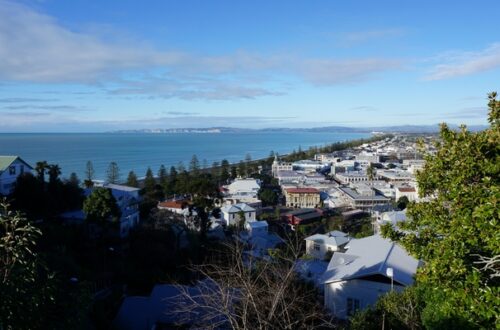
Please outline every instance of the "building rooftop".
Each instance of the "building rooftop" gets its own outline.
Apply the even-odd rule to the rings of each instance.
[[[360,194],[356,191],[353,189],[346,187],[339,187],[340,190],[351,198],[357,200],[388,200],[390,199],[380,195],[366,196]]]
[[[222,213],[223,212],[232,213],[242,212],[240,211],[247,212],[255,212],[255,209],[252,207],[245,203],[237,203],[239,204],[227,205],[221,208]]]
[[[287,193],[310,193],[319,194],[319,190],[318,190],[314,188],[289,188],[285,189]]]
[[[394,281],[398,284],[407,285],[411,285],[414,280],[414,276],[419,265],[419,261],[411,256],[401,247],[388,239],[382,238],[379,234],[360,239],[354,239],[346,246],[347,252],[343,253],[339,252],[334,254],[323,277],[323,283],[328,283],[356,279],[360,279],[374,275],[381,275],[387,277],[386,273],[388,268],[392,268]]]
[[[324,244],[335,246],[340,246],[346,244],[350,239],[346,236],[330,236],[327,234],[316,234],[303,239],[305,240],[314,241],[315,243]]]
[[[0,156],[0,172],[2,172],[8,168],[14,161],[18,159],[31,169],[32,167],[18,156]]]

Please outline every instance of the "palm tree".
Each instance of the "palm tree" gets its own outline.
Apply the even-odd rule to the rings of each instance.
[[[37,176],[39,180],[43,183],[45,182],[45,170],[47,169],[48,165],[47,161],[40,161],[36,163],[35,171],[37,172]]]
[[[59,164],[52,164],[47,166],[49,178],[49,182],[50,184],[54,184],[58,179],[59,175],[61,175],[61,168],[57,165]]]

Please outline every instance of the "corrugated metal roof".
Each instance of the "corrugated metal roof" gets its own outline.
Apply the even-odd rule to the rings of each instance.
[[[411,256],[401,247],[397,244],[381,237],[379,234],[360,239],[352,239],[346,248],[348,252],[342,253],[338,252],[334,254],[322,279],[323,283],[327,283],[355,279],[377,274],[385,276],[387,268],[393,268],[395,281],[404,285],[411,285],[419,263],[419,261]]]
[[[30,167],[31,169],[32,167],[18,156],[0,156],[0,172],[2,172],[6,170],[10,165],[11,164],[18,159],[25,164],[25,165]]]

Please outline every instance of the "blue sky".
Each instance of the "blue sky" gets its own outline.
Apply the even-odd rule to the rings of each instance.
[[[206,0],[158,1],[87,1],[78,0],[0,1],[0,132],[89,132],[122,129],[223,126],[257,128],[266,127],[368,126],[447,123],[486,124],[486,96],[489,91],[500,91],[500,22],[494,18],[500,9],[499,1],[273,1],[210,1]]]

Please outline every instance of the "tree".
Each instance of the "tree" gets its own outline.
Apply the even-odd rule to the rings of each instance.
[[[242,178],[246,177],[247,167],[244,161],[240,161],[238,165],[237,172],[238,176]]]
[[[37,174],[37,177],[42,184],[45,182],[45,172],[48,166],[48,165],[47,161],[40,161],[36,163],[35,170]]]
[[[23,315],[28,312],[34,310],[36,302],[31,302],[32,297],[30,292],[30,288],[36,280],[37,256],[35,252],[36,240],[41,236],[41,232],[18,213],[12,212],[5,199],[0,202],[0,289],[2,302],[0,304],[0,328],[6,328],[15,327],[16,324],[22,323]]]
[[[278,201],[278,196],[276,192],[270,189],[264,188],[260,190],[258,195],[264,206],[272,206],[277,205]]]
[[[137,177],[134,171],[130,171],[127,178],[126,185],[132,187],[136,187],[136,189],[139,185]]]
[[[406,196],[401,196],[397,201],[396,206],[399,210],[403,210],[406,209],[406,208],[409,203],[408,197]]]
[[[47,166],[49,177],[49,184],[54,185],[58,180],[61,173],[61,168],[56,164],[52,164]]]
[[[245,165],[245,176],[249,176],[251,173],[253,169],[253,167],[251,163],[252,159],[251,155],[248,152],[245,156],[245,161],[244,159]]]
[[[144,184],[144,189],[146,194],[153,194],[155,188],[156,182],[156,181],[153,175],[151,168],[148,167],[147,171],[145,175]]]
[[[427,293],[427,306],[422,313],[423,323],[428,328],[493,328],[500,323],[500,294],[498,277],[491,277],[492,269],[482,269],[478,263],[484,258],[494,258],[500,254],[498,201],[500,197],[500,101],[496,101],[496,92],[489,95],[489,128],[479,132],[471,132],[463,125],[457,132],[442,124],[440,130],[440,141],[436,142],[437,153],[425,155],[426,163],[423,170],[416,173],[420,196],[428,198],[423,202],[408,205],[407,213],[410,220],[401,224],[401,232],[389,226],[383,227],[383,234],[399,242],[411,253],[425,262],[425,266],[421,268],[417,275],[417,285],[425,289]]]
[[[166,193],[168,190],[168,176],[167,171],[164,165],[162,164],[159,169],[158,174],[158,181],[162,188],[164,193]]]
[[[350,329],[357,330],[400,329],[414,330],[423,329],[421,319],[421,315],[425,305],[426,305],[425,298],[420,290],[416,287],[408,287],[401,293],[395,292],[391,292],[381,297],[374,306],[356,313],[350,320]]]
[[[294,266],[298,256],[297,252],[276,250],[271,253],[270,260],[257,260],[245,255],[245,246],[239,243],[221,245],[206,262],[193,268],[204,281],[197,283],[196,290],[191,290],[183,286],[178,287],[181,293],[183,304],[177,304],[176,308],[165,312],[172,315],[188,323],[193,323],[192,314],[198,310],[204,313],[197,313],[196,328],[264,329],[300,329],[329,328],[333,326],[331,318],[324,310],[314,287],[306,284],[299,279]]]
[[[221,174],[221,170],[219,162],[215,161],[212,164],[210,174],[215,178],[220,178]]]
[[[76,187],[80,187],[80,180],[75,172],[72,172],[69,177],[68,182],[72,185]]]
[[[115,198],[112,194],[111,190],[106,188],[99,187],[94,189],[90,195],[86,198],[83,204],[83,211],[85,212],[87,220],[93,222],[103,224],[114,223],[118,222],[121,215],[121,212],[118,206]]]
[[[116,184],[118,183],[120,179],[120,175],[119,168],[116,162],[111,162],[108,167],[107,171],[106,172],[107,177],[107,181],[112,184]]]
[[[230,165],[228,161],[229,160],[223,159],[221,162],[220,178],[222,183],[227,183],[227,182],[231,176],[230,171]]]
[[[91,161],[87,161],[86,166],[85,173],[85,177],[84,184],[86,188],[91,188],[93,185],[93,181],[95,172]]]
[[[49,269],[39,250],[38,242],[42,236],[41,231],[29,223],[21,214],[11,211],[9,204],[3,199],[0,204],[0,329],[61,329],[78,328],[82,323],[82,316],[86,311],[87,303],[79,283],[69,283],[68,278],[59,278],[57,274]]]
[[[194,153],[189,164],[189,170],[193,175],[197,175],[199,173],[200,165],[199,161],[196,155]]]
[[[238,174],[238,170],[236,166],[232,165],[234,166],[231,166],[230,171],[230,178],[233,179],[237,178]]]

